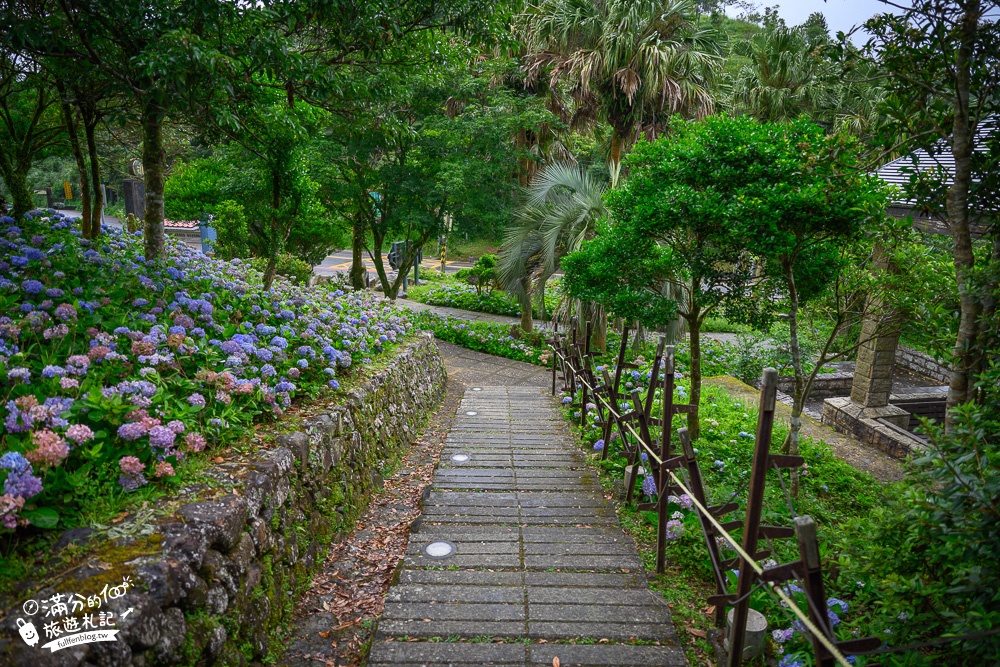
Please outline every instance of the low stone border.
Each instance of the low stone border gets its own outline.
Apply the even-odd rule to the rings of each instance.
[[[822,411],[822,423],[832,426],[838,431],[852,436],[863,443],[874,447],[897,459],[904,459],[914,453],[922,452],[927,445],[913,434],[898,426],[891,424],[875,415],[863,416],[864,406],[854,402],[848,397],[825,398]],[[891,405],[883,409],[887,415],[907,414]]]
[[[945,384],[950,384],[951,371],[948,366],[927,354],[915,349],[900,345],[896,348],[895,358],[896,364],[911,371]]]
[[[816,375],[813,382],[807,399],[817,400],[832,397],[849,395],[852,387],[854,372],[836,372],[834,373],[821,373]],[[795,380],[794,376],[779,376],[778,381],[778,390],[790,396],[794,395]]]
[[[353,525],[354,508],[382,481],[377,466],[416,438],[421,423],[443,394],[446,379],[444,363],[431,337],[423,335],[402,347],[386,369],[374,373],[364,385],[349,393],[343,405],[305,421],[301,430],[278,436],[277,447],[212,467],[209,473],[216,483],[180,491],[184,502],[148,535],[132,541],[100,545],[86,562],[26,596],[41,604],[34,614],[27,613],[23,600],[7,601],[0,637],[0,664],[39,667],[202,664],[229,665],[260,664],[282,648],[272,641],[277,630],[290,619],[296,601],[336,533]],[[107,640],[50,650],[43,646],[55,639],[43,626],[55,621],[65,642],[67,621],[86,628],[85,615],[96,631],[118,630]],[[23,640],[22,626],[31,622],[40,638],[32,647]],[[53,597],[66,606],[66,613],[54,613]],[[99,619],[114,623],[100,626]]]

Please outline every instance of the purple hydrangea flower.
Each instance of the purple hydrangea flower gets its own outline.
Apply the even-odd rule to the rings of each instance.
[[[118,436],[127,441],[134,441],[144,436],[148,433],[146,426],[139,422],[131,422],[122,425],[117,429]]]
[[[200,407],[205,407],[206,403],[205,397],[198,393],[192,393],[187,399],[189,403],[193,406]]]
[[[149,431],[149,440],[152,447],[163,449],[167,449],[173,446],[176,434],[173,430],[166,426],[157,425],[152,427]]]
[[[10,471],[4,483],[4,492],[16,497],[27,498],[33,497],[43,490],[43,486],[41,481],[38,477],[34,476],[30,466],[18,472]]]

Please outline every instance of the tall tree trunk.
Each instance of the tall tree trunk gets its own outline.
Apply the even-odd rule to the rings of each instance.
[[[529,333],[533,331],[533,314],[530,299],[520,302],[520,328],[524,331]]]
[[[612,182],[612,186],[616,186],[620,175],[620,169],[624,143],[624,138],[618,129],[613,129],[611,140],[609,163],[609,170],[611,174]],[[695,436],[692,433],[692,440]]]
[[[702,379],[700,334],[705,315],[698,303],[698,295],[700,291],[700,281],[696,278],[692,278],[689,292],[687,296],[687,312],[682,313],[688,324],[689,334],[690,356],[690,405],[694,406],[694,412],[688,413],[687,420],[689,434],[693,440],[698,438],[700,434],[700,421],[698,411],[700,402]]]
[[[29,212],[34,208],[32,194],[27,184],[28,168],[19,163],[14,165],[9,169],[5,169],[2,175],[5,183],[11,195],[11,215],[15,220],[20,221],[25,213]]]
[[[370,255],[375,266],[377,274],[386,297],[395,300],[396,294],[392,291],[392,286],[389,282],[385,268],[382,254],[382,250],[384,242],[384,233],[380,232],[376,225],[372,228],[373,238],[373,246],[371,250]]]
[[[526,332],[533,332],[533,319],[531,289],[531,281],[527,276],[521,279],[521,287],[524,294],[519,295],[518,300],[520,308],[520,328]]]
[[[355,221],[352,227],[352,262],[349,275],[352,287],[356,290],[360,290],[365,288],[365,272],[363,261],[363,254],[365,238],[365,226],[362,222]]]
[[[91,227],[91,238],[97,238],[102,232],[101,225],[104,203],[101,182],[101,172],[97,149],[95,134],[97,119],[97,114],[92,110],[84,113],[84,124],[90,164],[91,185],[93,190],[92,208],[90,221]]]
[[[276,274],[278,258],[283,249],[292,226],[291,216],[288,223],[283,225],[281,218],[282,197],[281,178],[281,171],[273,168],[271,175],[272,181],[272,194],[270,235],[270,241],[268,249],[268,261],[263,278],[263,286],[265,290],[270,290]],[[295,214],[290,212],[290,216]]]
[[[687,425],[689,433],[692,439],[697,439],[700,434],[700,421],[697,408],[700,404],[702,377],[700,335],[703,318],[698,308],[694,308],[688,320],[690,348],[690,404],[695,407],[695,411],[687,414]]]
[[[88,183],[88,170],[79,139],[76,120],[64,87],[57,81],[57,87],[60,94],[60,104],[66,129],[70,142],[71,149],[76,163],[80,181],[82,211],[81,212],[81,228],[83,237],[88,239],[92,238],[90,201],[90,189]]]
[[[608,322],[607,313],[603,307],[598,306],[597,315],[595,319],[595,325],[592,345],[603,354],[607,349],[607,336]]]
[[[975,261],[972,244],[968,201],[972,168],[973,138],[969,112],[971,81],[971,65],[973,45],[976,41],[978,2],[971,2],[962,20],[961,43],[955,57],[956,89],[952,135],[952,151],[955,163],[953,184],[948,188],[946,199],[948,222],[953,242],[953,256],[960,301],[960,313],[959,328],[953,354],[953,366],[947,399],[946,429],[952,426],[952,409],[970,399],[970,391],[974,382],[975,352],[978,335],[978,320],[981,304],[969,282]]]
[[[265,269],[263,277],[263,286],[265,291],[270,290],[272,284],[276,276],[278,253],[274,252],[271,252],[268,258],[268,262]]]
[[[154,102],[147,102],[143,108],[142,119],[143,144],[142,157],[145,191],[145,212],[143,220],[145,256],[148,261],[163,257],[165,253],[164,209],[164,188],[165,154],[162,137],[163,113],[162,107]]]
[[[783,453],[797,455],[799,451],[799,436],[801,428],[801,416],[804,410],[806,384],[802,367],[802,361],[798,330],[798,316],[799,306],[797,290],[791,262],[786,260],[784,264],[786,282],[789,293],[789,319],[790,347],[794,377],[794,393],[789,430],[781,449]],[[794,468],[791,473],[791,494],[797,497],[799,481],[798,471]]]

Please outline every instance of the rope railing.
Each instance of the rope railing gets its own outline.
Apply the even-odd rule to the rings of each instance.
[[[741,565],[736,596],[719,595],[717,604],[735,606],[737,611],[730,638],[730,665],[740,665],[750,593],[759,587],[783,602],[811,636],[819,666],[838,664],[846,667],[850,665],[839,647],[848,646],[861,653],[871,644],[871,638],[836,643],[827,622],[814,521],[809,517],[795,517],[795,530],[759,526],[759,522],[765,473],[769,467],[794,467],[802,462],[796,457],[769,456],[770,431],[773,418],[777,373],[772,369],[766,369],[762,381],[758,436],[766,435],[766,443],[756,448],[747,523],[743,525],[745,544],[741,544],[716,517],[713,509],[700,499],[706,496],[695,492],[674,470],[683,459],[697,467],[687,428],[677,430],[685,455],[664,459],[640,431],[648,430],[644,422],[636,429],[617,404],[619,396],[617,384],[596,386],[588,381],[586,367],[572,357],[580,356],[574,324],[570,346],[578,355],[568,354],[553,344],[549,346],[553,354],[553,394],[556,389],[556,366],[561,365],[572,397],[582,388],[581,425],[586,425],[587,408],[586,397],[590,394],[617,426],[624,446],[626,430],[636,442],[634,460],[641,451],[662,471],[666,472],[673,485],[690,499],[701,520],[707,542],[719,536],[735,551]],[[780,537],[797,535],[802,560],[766,570],[749,551],[756,551],[756,533],[764,528]],[[800,577],[804,582],[811,613],[804,612],[784,589],[780,583]],[[663,379],[664,390],[671,385],[671,396],[663,396],[665,410],[661,428],[672,429],[672,384]],[[665,520],[664,485],[658,485],[658,515],[661,525]],[[652,406],[652,394],[661,382],[657,373],[651,375],[646,404]],[[649,419],[636,399],[638,391],[632,391],[632,414]],[[662,338],[653,370],[658,369],[664,342]],[[668,369],[673,373],[673,347],[668,352]],[[662,544],[658,544],[658,564],[662,563]],[[815,605],[814,597],[820,600],[823,609],[812,609]],[[721,567],[716,554],[712,566]],[[627,336],[627,329],[622,344],[623,352]],[[752,507],[755,496],[758,500],[756,508]],[[619,368],[615,379],[621,378]],[[610,402],[604,395],[610,393]],[[754,480],[759,480],[755,490]]]

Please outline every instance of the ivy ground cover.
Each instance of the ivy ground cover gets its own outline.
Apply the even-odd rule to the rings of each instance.
[[[262,288],[261,275],[244,262],[215,260],[172,241],[165,260],[145,261],[140,237],[112,229],[96,243],[85,240],[69,221],[55,214],[35,210],[20,227],[9,217],[0,218],[0,417],[5,425],[0,445],[0,531],[12,532],[27,526],[53,528],[74,525],[95,497],[126,493],[148,484],[170,484],[181,461],[241,436],[256,418],[280,415],[296,396],[339,388],[338,377],[371,359],[404,336],[411,324],[384,299],[367,292],[347,293],[322,287],[302,288],[278,281],[268,292]]]

